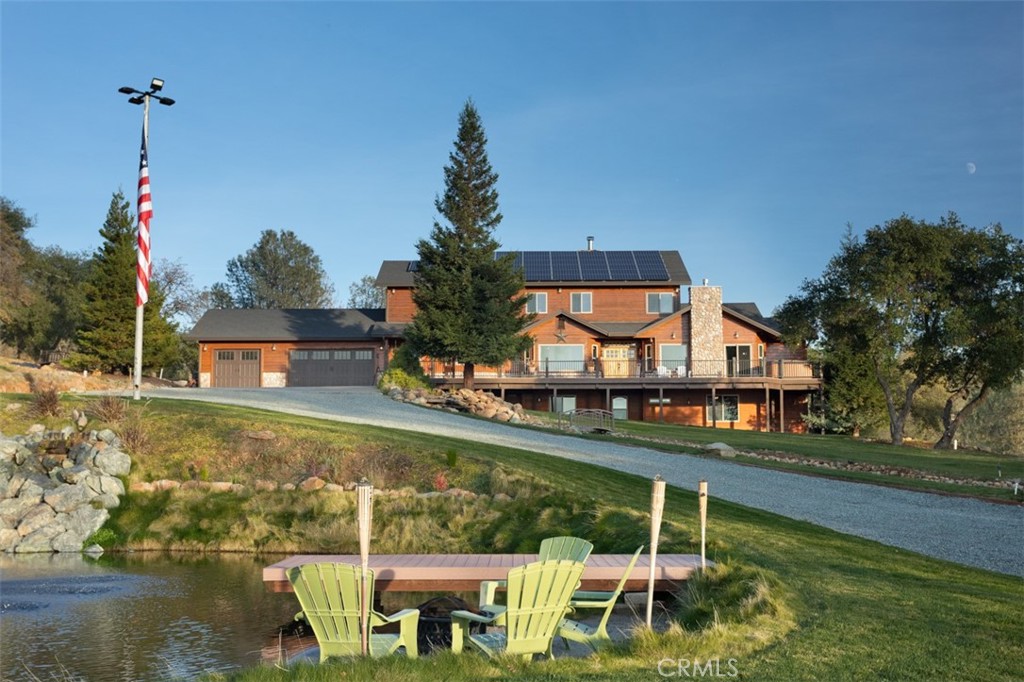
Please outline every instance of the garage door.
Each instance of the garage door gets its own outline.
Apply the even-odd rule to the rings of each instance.
[[[288,386],[373,386],[375,378],[374,353],[372,349],[351,349],[347,350],[293,350],[290,354]]]
[[[260,386],[260,350],[217,350],[214,357],[213,374],[213,387],[223,387],[251,388]]]

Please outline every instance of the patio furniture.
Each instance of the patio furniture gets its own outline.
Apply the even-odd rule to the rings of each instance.
[[[596,651],[599,647],[611,642],[611,638],[607,631],[607,624],[616,603],[643,549],[642,544],[636,551],[624,572],[616,589],[612,591],[576,591],[570,601],[570,609],[574,612],[585,609],[604,609],[603,613],[597,625],[589,625],[567,618],[563,619],[559,627],[558,634],[568,649],[568,639],[586,644]]]
[[[570,536],[555,536],[541,541],[536,561],[565,560],[584,562],[588,559],[593,549],[593,544],[584,539]],[[505,586],[505,580],[481,581],[480,586],[479,606],[481,610],[489,609],[494,605],[497,588]]]
[[[492,613],[485,615],[462,610],[452,612],[452,651],[460,654],[465,642],[489,657],[505,654],[522,656],[528,662],[536,654],[546,654],[550,659],[553,638],[567,611],[570,599],[578,586],[585,566],[579,561],[555,560],[532,563],[509,570],[506,582],[508,599],[506,606],[491,606]],[[470,623],[496,624],[500,621],[505,624],[505,632],[469,633]]]
[[[335,656],[356,656],[362,653],[360,610],[360,590],[362,571],[360,566],[338,563],[308,563],[287,570],[287,576],[302,607],[302,611],[296,618],[304,617],[312,628],[320,648],[320,662]],[[399,634],[370,634],[369,643],[370,655],[376,657],[389,655],[404,647],[407,657],[414,658],[418,657],[417,634],[419,614],[418,609],[405,609],[388,617],[369,609],[370,629],[386,624],[399,623]],[[374,579],[373,571],[369,569],[367,603],[373,604]]]

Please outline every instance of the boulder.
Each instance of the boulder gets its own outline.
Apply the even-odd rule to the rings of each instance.
[[[44,502],[56,512],[69,512],[89,503],[96,494],[87,485],[63,485],[46,493],[43,498]]]
[[[131,460],[128,455],[114,448],[108,448],[95,456],[95,466],[104,473],[113,476],[126,476],[130,472]]]
[[[722,442],[715,442],[705,446],[705,449],[721,457],[730,458],[734,458],[736,455],[736,450],[727,444]]]

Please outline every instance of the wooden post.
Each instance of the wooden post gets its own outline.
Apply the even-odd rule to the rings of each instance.
[[[647,605],[646,612],[646,624],[648,629],[652,629],[653,599],[658,543],[659,539],[665,498],[665,481],[657,474],[652,484],[650,544],[650,557]]]
[[[707,497],[707,480],[701,480],[698,487],[699,501],[699,510],[701,533],[701,564],[702,572],[706,567],[706,556],[705,552],[706,544]]]
[[[362,653],[365,657],[369,652],[369,614],[370,608],[368,576],[368,558],[372,519],[372,483],[363,478],[357,486],[357,519],[360,549],[361,569],[360,603],[361,613],[361,635]]]

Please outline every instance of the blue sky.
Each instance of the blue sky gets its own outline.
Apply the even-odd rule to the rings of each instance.
[[[376,271],[383,259],[415,258],[415,241],[429,236],[460,109],[471,96],[486,126],[504,219],[496,235],[506,250],[579,250],[593,234],[600,249],[672,249],[680,251],[693,278],[722,286],[726,301],[755,301],[767,315],[809,277],[817,277],[836,250],[848,223],[858,232],[904,213],[933,221],[953,209],[972,227],[998,222],[1019,237],[1024,226],[1024,2],[956,2],[356,3],[342,2],[1,2],[0,192],[37,219],[33,243],[93,251],[112,193],[120,187],[134,203],[141,111],[116,92],[119,86],[145,87],[155,75],[178,104],[151,110],[150,165],[155,214],[152,225],[153,258],[181,259],[200,286],[224,279],[226,262],[251,247],[263,229],[292,229],[321,256],[343,306],[350,283]]]

